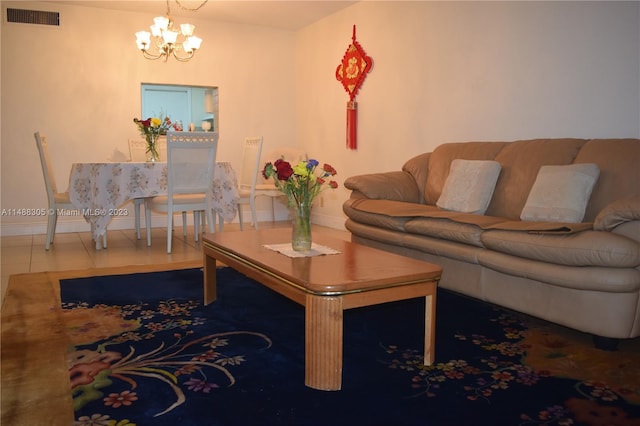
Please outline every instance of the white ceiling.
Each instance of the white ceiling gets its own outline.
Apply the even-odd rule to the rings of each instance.
[[[303,0],[284,1],[280,0],[266,0],[250,1],[240,0],[228,1],[210,0],[195,12],[187,9],[194,9],[201,5],[204,0],[168,0],[172,17],[192,17],[197,15],[198,19],[208,19],[238,23],[269,26],[283,29],[296,30],[313,23],[358,1],[351,1],[323,0],[325,1]],[[167,8],[167,0],[140,0],[136,1],[104,0],[70,0],[66,1],[54,1],[54,3],[60,3],[127,11],[148,13],[152,11],[157,16],[165,15]]]

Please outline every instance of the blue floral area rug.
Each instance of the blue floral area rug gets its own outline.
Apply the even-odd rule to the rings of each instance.
[[[343,390],[335,392],[317,391],[304,386],[304,308],[228,268],[220,268],[218,274],[218,300],[207,306],[202,305],[202,269],[62,280],[61,287],[65,323],[72,346],[67,354],[76,425],[141,426],[170,425],[216,426],[287,425],[304,426],[527,425],[640,425],[640,352],[636,341],[622,342],[619,352],[595,350],[588,337],[440,289],[437,301],[435,364],[422,365],[424,300],[416,299],[345,311]]]

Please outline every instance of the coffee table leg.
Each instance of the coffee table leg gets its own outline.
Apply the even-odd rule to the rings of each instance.
[[[435,325],[436,303],[435,288],[434,290],[434,294],[425,296],[425,325],[424,348],[424,365],[430,365],[434,362],[435,342]]]
[[[212,257],[205,254],[203,264],[204,262],[204,306],[216,300],[217,296],[216,285],[216,259]]]
[[[305,309],[305,384],[311,388],[328,391],[341,389],[343,353],[343,302],[341,297],[328,297],[307,295]]]

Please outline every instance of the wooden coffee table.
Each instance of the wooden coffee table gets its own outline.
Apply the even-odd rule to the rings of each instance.
[[[299,258],[293,258],[264,247],[265,244],[276,244],[290,241],[290,228],[215,233],[205,235],[203,239],[204,265],[204,303],[208,304],[216,300],[216,261],[220,261],[286,297],[305,307],[305,385],[320,390],[340,390],[342,382],[343,340],[343,310],[418,297],[425,297],[424,365],[430,365],[434,360],[436,288],[442,271],[439,266],[324,235],[320,232],[313,233],[313,242],[340,251],[336,254]]]

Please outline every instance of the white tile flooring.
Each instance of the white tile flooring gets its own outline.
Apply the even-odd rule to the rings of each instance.
[[[134,229],[108,231],[108,249],[96,250],[89,231],[72,233],[57,233],[49,251],[44,250],[45,234],[17,236],[0,236],[1,249],[0,253],[1,261],[2,299],[3,303],[10,275],[31,272],[70,270],[143,264],[156,264],[187,261],[202,259],[201,242],[196,243],[192,227],[187,227],[187,236],[183,237],[182,227],[178,226],[174,231],[171,254],[166,254],[166,228],[152,228],[152,246],[147,248],[144,230],[141,240],[137,240]],[[259,222],[259,228],[286,227],[290,226],[288,221],[282,222]],[[239,232],[239,225],[235,223],[224,224],[224,232]],[[346,231],[320,227],[341,237],[348,235]],[[245,229],[252,229],[251,224],[246,224]]]

